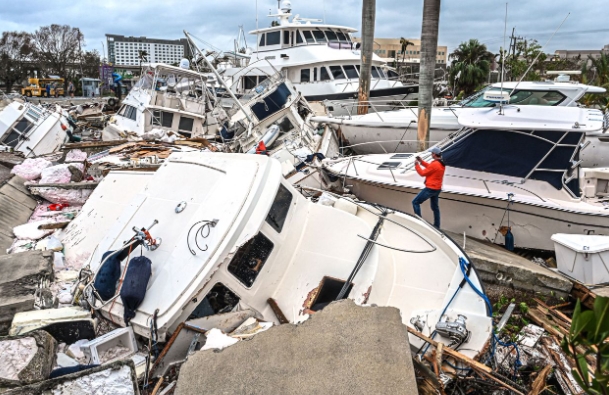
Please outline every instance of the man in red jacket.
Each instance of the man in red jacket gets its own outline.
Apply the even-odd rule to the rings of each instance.
[[[415,198],[412,202],[415,214],[421,217],[421,212],[420,205],[430,198],[431,207],[434,214],[434,227],[440,229],[439,195],[441,191],[443,178],[445,170],[445,166],[442,160],[441,151],[438,147],[432,147],[430,150],[433,160],[432,162],[425,162],[420,157],[416,157],[415,168],[419,175],[425,177],[425,187]]]

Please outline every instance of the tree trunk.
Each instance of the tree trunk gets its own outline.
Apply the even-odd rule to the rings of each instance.
[[[421,52],[418,105],[418,139],[419,151],[426,150],[429,146],[429,128],[433,95],[433,89],[434,75],[436,63],[439,19],[441,0],[424,0],[421,40]]]
[[[368,114],[368,104],[370,93],[372,58],[373,52],[374,34],[375,22],[376,0],[363,0],[362,13],[362,32],[361,61],[358,96],[358,114]]]

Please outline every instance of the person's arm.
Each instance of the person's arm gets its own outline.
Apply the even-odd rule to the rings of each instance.
[[[424,177],[426,177],[431,174],[435,172],[437,170],[437,166],[434,165],[434,162],[426,164],[429,165],[425,168],[418,167],[418,165],[415,165],[415,168],[418,174]]]
[[[425,168],[429,166],[431,164],[428,162],[423,161],[425,160],[418,158],[420,159],[419,161],[422,167],[426,167]]]

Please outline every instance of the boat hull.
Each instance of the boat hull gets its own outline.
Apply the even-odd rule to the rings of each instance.
[[[374,103],[369,108],[369,112],[386,111],[394,110],[402,107],[407,104],[403,102],[418,99],[418,86],[414,85],[402,86],[392,88],[376,89],[370,91],[370,100]],[[348,91],[348,92],[306,95],[305,98],[310,102],[323,101],[327,100],[333,102],[327,104],[329,113],[330,112],[335,116],[345,116],[357,114],[358,96],[357,91]]]
[[[554,244],[550,237],[556,233],[609,235],[609,210],[603,215],[558,210],[534,205],[515,202],[509,208],[509,225],[514,236],[516,247],[543,250],[554,250]],[[447,192],[442,192],[440,196],[441,229],[500,244],[504,244],[504,238],[499,229],[503,226],[508,226],[507,200]],[[418,188],[375,183],[355,178],[348,178],[348,184],[352,186],[353,193],[360,199],[379,204],[408,213],[413,213],[412,200],[420,192]],[[434,221],[429,202],[422,204],[422,216],[429,222]]]

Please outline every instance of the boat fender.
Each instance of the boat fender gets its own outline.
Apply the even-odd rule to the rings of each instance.
[[[149,280],[151,276],[151,260],[144,256],[139,256],[131,259],[128,266],[120,293],[120,297],[124,308],[124,319],[125,325],[128,325],[131,319],[136,316],[136,311],[144,299],[146,293]]]
[[[514,251],[515,242],[514,237],[511,231],[511,227],[508,227],[505,237],[505,248],[510,251]]]
[[[114,251],[108,251],[103,254],[102,259],[103,264],[100,268],[94,282],[94,288],[102,299],[104,302],[110,299],[116,294],[116,284],[120,277],[120,254],[114,254],[104,262],[104,261],[109,255],[114,253]]]

